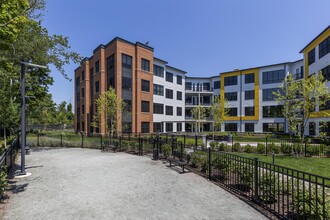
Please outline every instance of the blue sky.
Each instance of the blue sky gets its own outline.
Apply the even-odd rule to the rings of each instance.
[[[91,1],[83,0],[48,0],[43,25],[48,29],[50,34],[61,34],[69,37],[71,48],[85,57],[92,56],[92,51],[100,44],[105,44],[115,37],[119,36],[130,41],[150,42],[150,46],[155,47],[154,55],[159,58],[168,61],[170,65],[188,72],[188,76],[212,76],[217,75],[221,72],[276,63],[297,60],[303,58],[299,51],[326,27],[330,24],[330,0],[204,0],[95,0]],[[66,81],[59,72],[52,68],[52,75],[55,80],[54,86],[49,87],[55,102],[65,101],[74,103],[73,82]],[[66,73],[73,78],[73,73],[77,65],[73,64],[65,67]]]

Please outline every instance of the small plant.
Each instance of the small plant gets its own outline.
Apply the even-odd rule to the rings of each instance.
[[[249,153],[253,153],[253,147],[252,146],[248,144],[248,145],[245,146],[244,152]]]
[[[168,158],[170,154],[171,148],[171,146],[166,144],[167,145],[163,145],[163,151],[165,158]]]
[[[131,150],[134,151],[136,150],[138,146],[138,142],[135,141],[131,141]]]
[[[265,152],[265,145],[260,143],[258,143],[257,146],[257,153],[264,154]]]
[[[280,146],[276,145],[275,143],[271,143],[267,146],[269,147],[269,151],[272,153],[277,154],[280,152]]]
[[[8,185],[8,182],[6,170],[5,168],[2,168],[0,174],[0,198],[2,198],[5,191]]]
[[[218,170],[220,175],[221,180],[222,179],[226,179],[228,174],[230,171],[230,160],[226,160],[226,158],[219,156],[215,158],[211,163],[212,168]]]
[[[291,153],[291,149],[290,145],[285,143],[281,143],[280,150],[283,154],[287,154],[287,155]]]
[[[219,144],[218,142],[212,141],[214,142],[210,142],[210,146],[212,150],[214,150],[218,148]]]
[[[259,196],[260,201],[261,201],[266,204],[271,204],[275,202],[276,202],[276,197],[278,192],[277,183],[278,182],[277,179],[278,179],[276,175],[269,175],[266,173],[265,175],[261,175],[259,180],[260,198]]]
[[[208,161],[207,157],[201,157],[201,165],[200,163],[201,168],[201,172],[206,173],[208,170]]]
[[[220,143],[218,147],[219,151],[225,151],[226,145],[224,143]]]
[[[241,148],[240,143],[234,143],[233,147],[233,151],[236,152],[242,151],[241,150]]]
[[[253,177],[253,171],[249,165],[247,164],[236,164],[234,171],[237,175],[239,179],[239,183],[238,185],[239,189],[244,191],[248,191],[252,185]]]

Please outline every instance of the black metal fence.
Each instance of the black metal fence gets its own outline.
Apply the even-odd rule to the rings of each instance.
[[[19,138],[16,138],[6,150],[5,148],[5,151],[1,153],[0,162],[0,167],[6,169],[7,175],[8,173],[9,175],[13,168],[15,163],[15,159],[19,149]]]

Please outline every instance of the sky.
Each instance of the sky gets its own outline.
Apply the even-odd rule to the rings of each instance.
[[[330,24],[330,0],[171,0],[47,0],[46,9],[43,20],[43,26],[48,29],[50,34],[59,34],[68,37],[71,49],[77,52],[83,57],[90,57],[93,51],[98,45],[107,43],[117,36],[133,42],[149,42],[149,46],[154,47],[154,56],[167,61],[169,65],[188,72],[187,76],[215,76],[222,72],[230,71],[237,68],[241,69],[284,62],[296,61],[304,57],[298,52]],[[55,82],[50,88],[55,103],[65,101],[74,104],[74,80],[68,81],[54,68],[50,65]],[[65,65],[65,72],[73,79],[74,71],[78,64]]]

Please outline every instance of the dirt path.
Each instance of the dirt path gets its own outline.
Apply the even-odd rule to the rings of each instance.
[[[32,176],[22,179],[16,179],[17,192],[12,195],[6,207],[4,219],[34,219],[62,219],[168,219],[266,219],[266,218],[239,199],[204,179],[192,173],[181,174],[174,170],[169,168],[159,161],[153,161],[149,158],[135,156],[124,153],[103,153],[98,150],[73,148],[68,149],[44,149],[32,150],[31,155],[27,156],[26,167],[27,172],[31,172]]]

